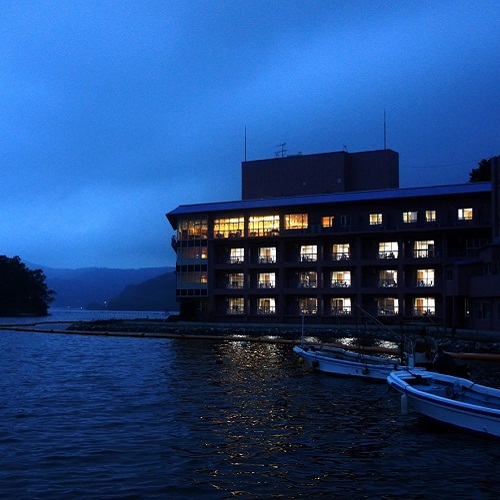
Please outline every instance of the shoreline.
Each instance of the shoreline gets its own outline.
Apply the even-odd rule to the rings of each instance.
[[[183,339],[196,340],[213,340],[259,342],[296,345],[301,342],[302,325],[204,323],[194,322],[172,322],[147,319],[105,319],[107,320],[35,322],[28,324],[18,324],[0,325],[0,330],[9,330],[47,333],[123,337]],[[307,338],[314,338],[313,343],[324,344],[353,349],[352,339],[356,340],[355,347],[368,351],[394,353],[402,337],[407,337],[414,341],[418,338],[424,338],[420,334],[373,330],[369,331],[364,329],[331,327],[333,325],[308,325],[304,333]],[[441,335],[432,337],[438,345],[453,356],[471,359],[476,355],[483,359],[489,359],[493,361],[500,361],[500,339],[496,341],[473,339],[466,339],[462,337]],[[381,342],[392,342],[396,347],[379,346]],[[345,343],[350,339],[352,343]]]

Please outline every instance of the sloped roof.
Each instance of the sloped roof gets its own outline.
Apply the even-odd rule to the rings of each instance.
[[[239,210],[295,206],[308,206],[329,203],[342,203],[411,198],[416,197],[426,197],[482,193],[491,192],[491,183],[486,182],[427,187],[392,189],[369,191],[345,192],[341,193],[260,199],[181,205],[165,215],[175,230],[176,220],[179,215]]]

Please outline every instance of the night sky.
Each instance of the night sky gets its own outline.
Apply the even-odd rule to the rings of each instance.
[[[500,154],[499,100],[500,8],[499,0],[285,1],[202,0],[166,1],[19,1],[3,0],[0,12],[0,173],[0,254],[51,267],[150,267],[175,265],[175,256],[169,244],[173,232],[164,214],[181,204],[235,200],[241,198],[241,162],[244,158],[244,131],[247,127],[247,160],[272,158],[283,142],[289,154],[383,149],[384,110],[387,124],[387,147],[400,153],[400,187],[465,183],[480,160]]]

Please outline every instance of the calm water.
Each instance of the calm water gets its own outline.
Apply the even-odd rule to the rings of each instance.
[[[414,415],[400,416],[399,396],[389,391],[386,385],[303,372],[296,362],[290,346],[159,339],[114,338],[0,331],[0,498],[233,498],[249,498],[330,496],[370,498],[427,497],[494,498],[500,496],[500,440],[456,431]],[[500,387],[500,365],[475,363],[473,370],[477,378]]]

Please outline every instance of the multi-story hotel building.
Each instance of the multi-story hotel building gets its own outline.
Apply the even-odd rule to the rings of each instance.
[[[358,305],[383,322],[397,324],[428,317],[435,323],[457,328],[500,329],[500,274],[498,157],[492,160],[495,166],[492,182],[418,188],[399,189],[398,154],[388,150],[361,153],[332,153],[247,162],[242,163],[242,201],[181,205],[166,215],[176,233],[171,242],[176,253],[177,295],[183,317],[222,322],[299,323],[303,314],[309,315],[308,322],[328,324],[354,324],[359,318]]]

